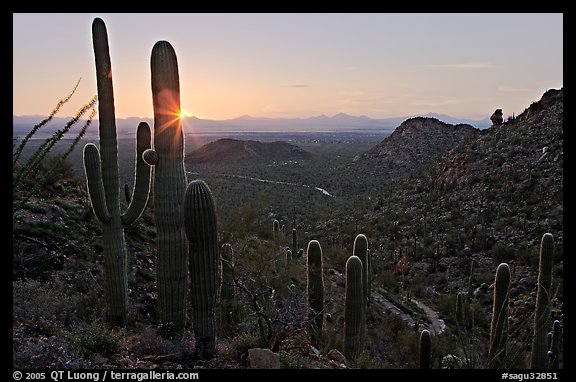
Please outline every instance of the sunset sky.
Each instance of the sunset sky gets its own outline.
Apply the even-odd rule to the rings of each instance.
[[[47,115],[82,77],[77,93],[58,116],[71,116],[96,93],[94,58],[90,25],[95,17],[100,17],[106,22],[110,44],[117,118],[153,116],[150,79],[150,54],[155,41],[167,39],[175,48],[179,65],[182,109],[186,114],[208,119],[227,119],[245,115],[260,117],[307,117],[341,112],[378,118],[423,114],[434,112],[461,118],[483,119],[502,107],[505,116],[520,113],[547,90],[563,87],[563,17],[562,13],[478,14],[437,13],[377,14],[348,13],[238,14],[142,14],[53,13],[49,14],[13,14],[13,115]]]

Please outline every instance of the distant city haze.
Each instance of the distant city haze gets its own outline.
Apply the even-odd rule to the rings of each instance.
[[[153,117],[150,77],[150,53],[155,42],[167,39],[175,48],[179,65],[182,111],[185,115],[214,120],[233,119],[242,116],[274,118],[307,118],[320,115],[333,116],[340,113],[377,119],[436,113],[463,119],[479,120],[487,118],[498,108],[503,109],[504,118],[521,112],[548,89],[563,87],[563,13],[483,13],[479,14],[439,13],[373,14],[351,13],[298,13],[288,14],[264,13],[134,14],[58,13],[41,14],[17,13],[13,15],[13,116],[48,115],[60,99],[64,98],[82,77],[77,93],[58,115],[71,116],[96,94],[94,55],[92,46],[91,25],[95,17],[101,17],[107,25],[112,65],[116,113],[117,118]]]

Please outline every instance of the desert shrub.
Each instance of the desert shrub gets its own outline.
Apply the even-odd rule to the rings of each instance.
[[[102,356],[109,357],[117,352],[122,348],[124,340],[123,335],[120,331],[109,329],[101,320],[95,320],[88,324],[85,324],[74,327],[65,337],[71,351],[84,357],[90,357],[97,353],[101,354]]]

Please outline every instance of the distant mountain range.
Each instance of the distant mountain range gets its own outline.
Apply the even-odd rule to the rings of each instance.
[[[380,119],[375,119],[364,116],[354,116],[342,113],[331,116],[322,115],[306,118],[268,118],[252,117],[247,115],[232,119],[220,120],[201,119],[194,116],[183,118],[183,124],[186,133],[199,133],[204,134],[228,132],[240,132],[244,131],[257,132],[342,132],[384,130],[392,131],[404,121],[410,118],[418,117],[418,115]],[[118,137],[130,138],[135,135],[136,126],[143,121],[153,126],[153,118],[145,118],[132,117],[124,119],[117,118]],[[43,120],[46,116],[33,115],[31,116],[13,116],[13,136],[25,136],[33,126]],[[480,130],[492,126],[489,117],[481,120],[461,119],[434,113],[429,113],[419,117],[431,117],[450,124],[468,124]],[[69,118],[54,117],[52,121],[45,125],[37,133],[36,138],[45,138],[64,126]],[[87,138],[97,135],[97,122],[87,130]],[[81,128],[83,121],[79,121],[70,131],[71,136]]]

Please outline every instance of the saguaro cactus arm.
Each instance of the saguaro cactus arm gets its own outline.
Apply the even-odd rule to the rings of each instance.
[[[136,149],[136,157],[135,172],[136,176],[130,204],[125,212],[122,216],[122,220],[124,224],[129,224],[136,220],[141,215],[145,208],[148,200],[150,188],[151,176],[151,167],[144,161],[143,156],[144,151],[151,148],[151,133],[149,125],[142,121],[138,126],[137,132]]]
[[[87,183],[87,187],[92,207],[96,218],[102,223],[106,223],[110,221],[111,217],[107,207],[101,173],[100,157],[98,149],[94,144],[89,143],[85,146],[83,154],[85,171]]]

